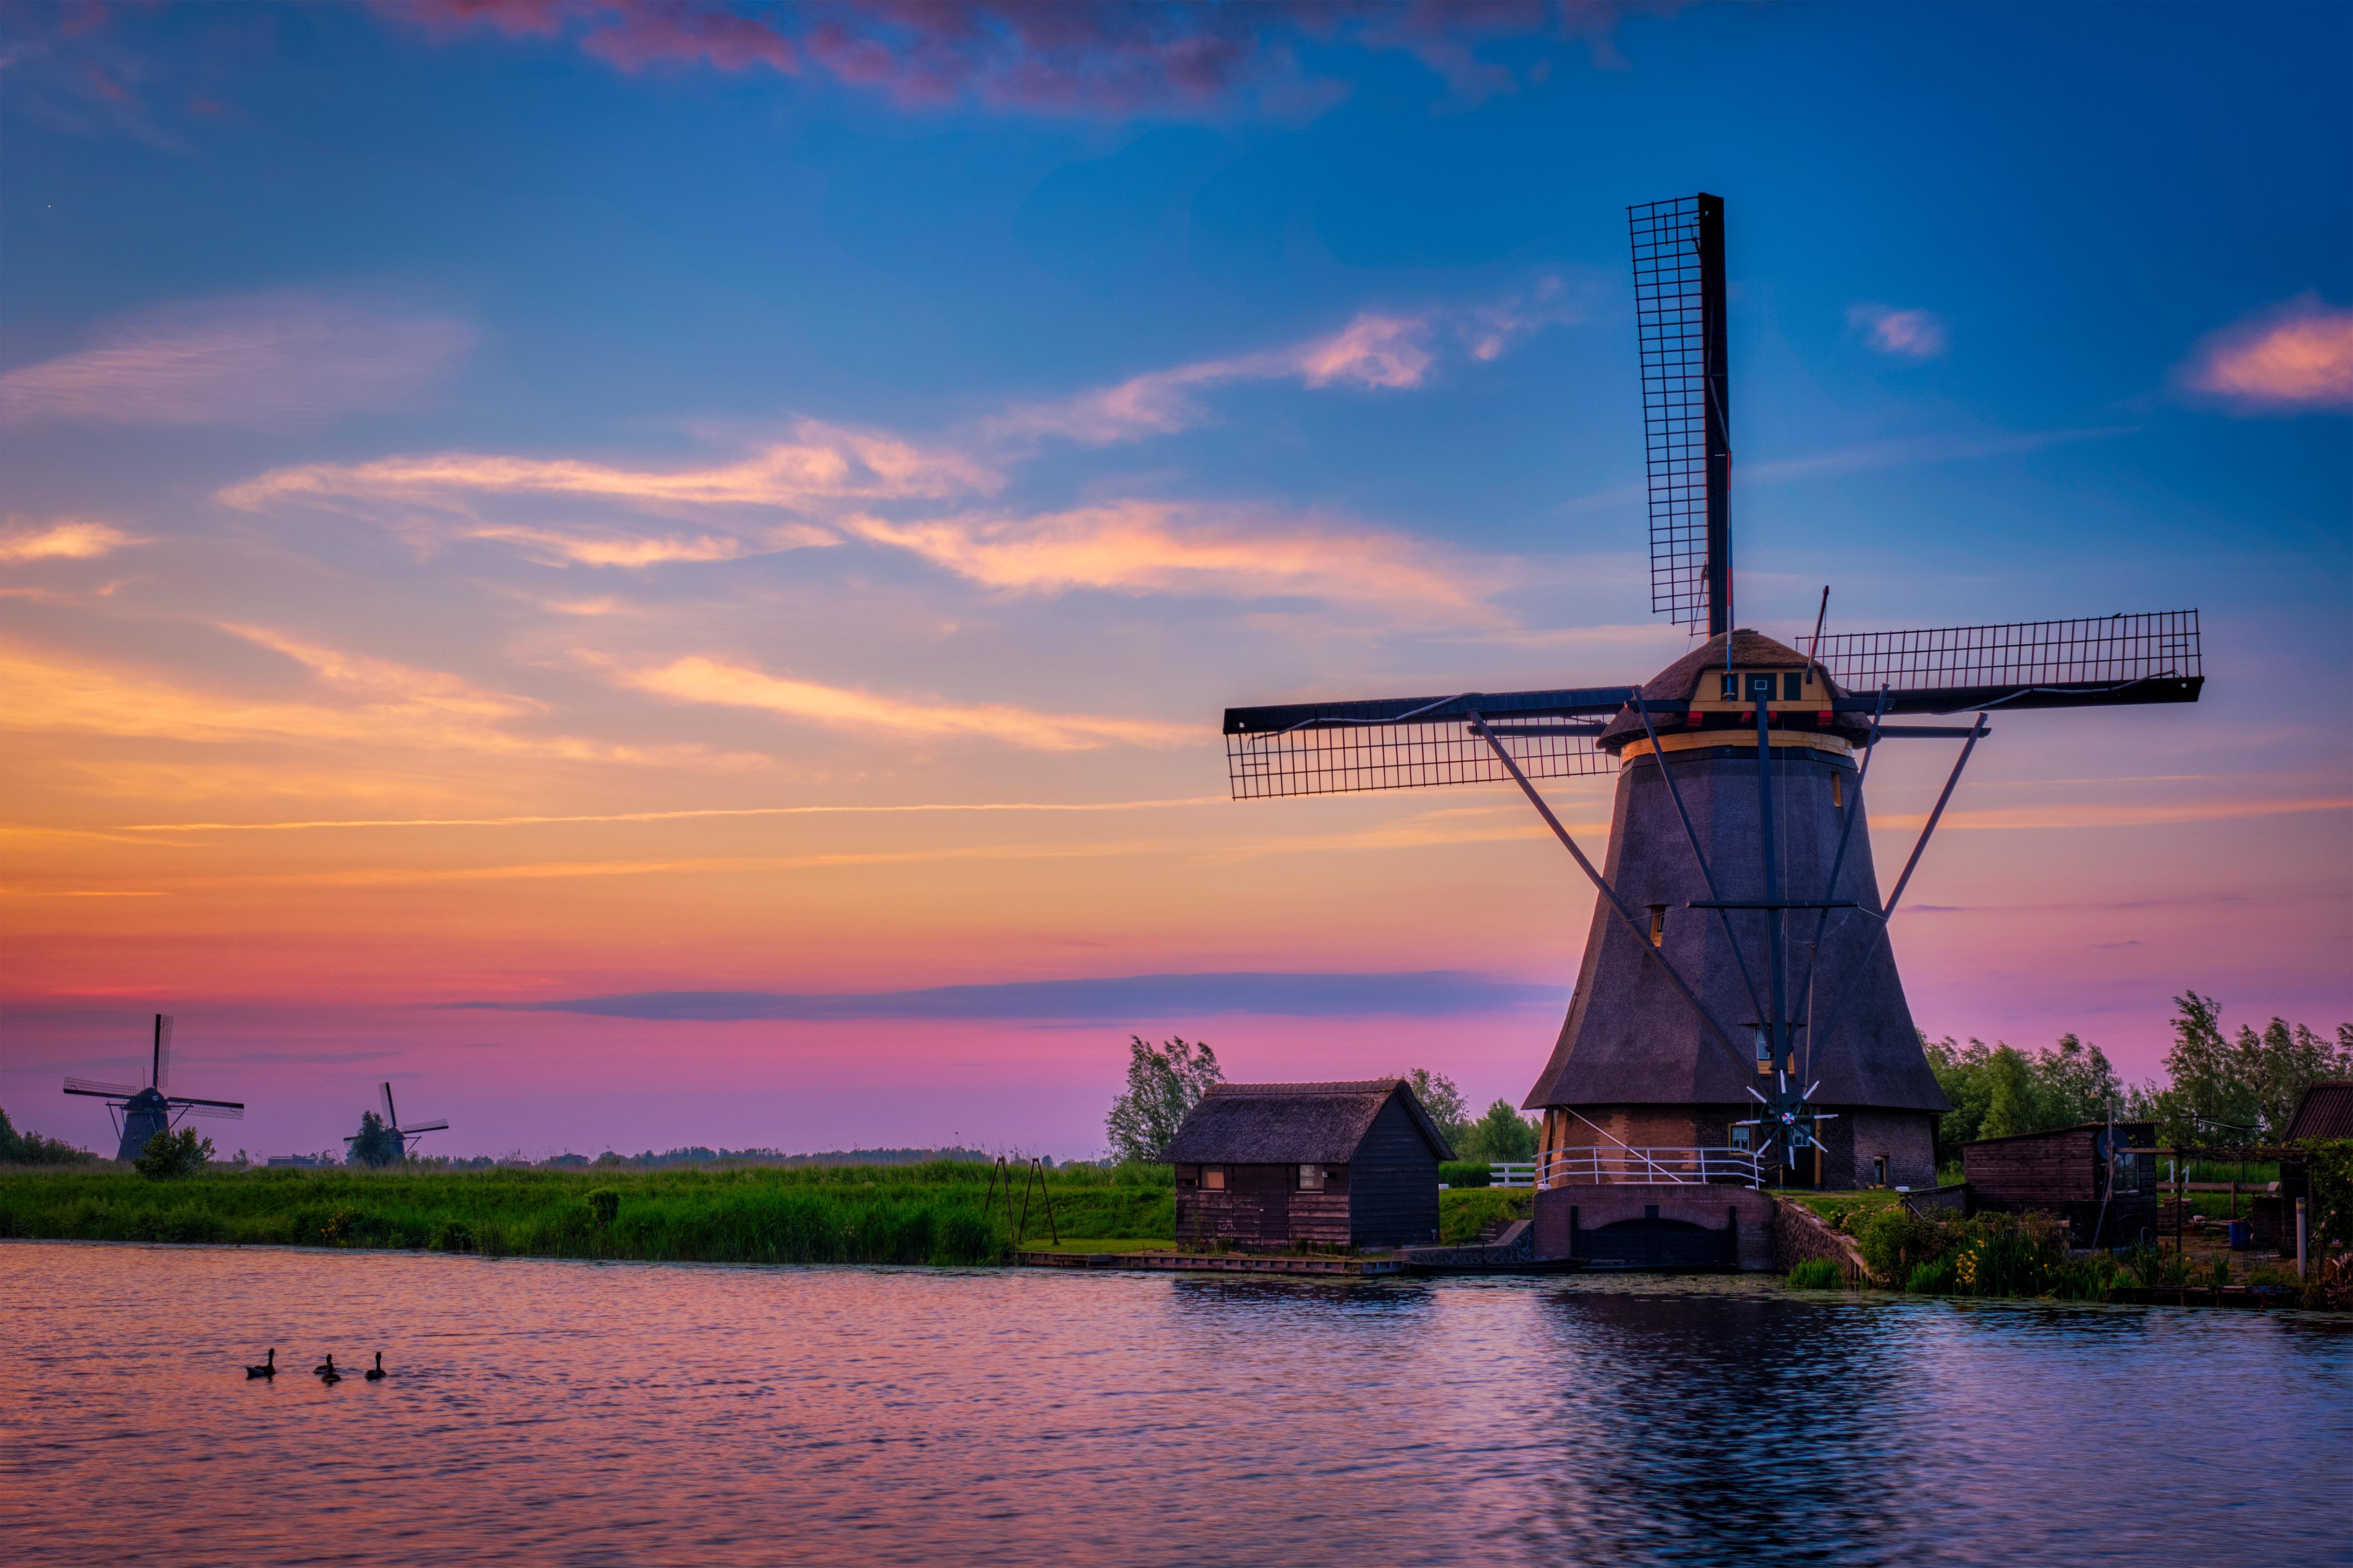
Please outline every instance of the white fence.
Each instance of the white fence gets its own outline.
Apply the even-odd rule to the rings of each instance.
[[[1758,1155],[1753,1152],[1721,1148],[1633,1148],[1611,1145],[1554,1150],[1540,1162],[1535,1173],[1535,1185],[1546,1188],[1561,1185],[1611,1184],[1726,1184],[1762,1187],[1766,1173]]]
[[[1532,1187],[1535,1182],[1536,1165],[1535,1162],[1517,1163],[1515,1162],[1491,1163],[1489,1185],[1494,1187]]]

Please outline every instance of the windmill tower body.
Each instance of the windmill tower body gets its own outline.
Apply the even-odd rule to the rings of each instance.
[[[124,1103],[121,1113],[121,1134],[117,1159],[127,1163],[138,1157],[155,1134],[170,1131],[174,1120],[172,1107],[158,1089],[152,1086],[142,1089]]]
[[[1770,920],[1785,921],[1780,996],[1791,1018],[1798,1064],[1824,1118],[1811,1167],[1792,1174],[1835,1187],[1875,1180],[1919,1185],[1934,1183],[1933,1115],[1949,1109],[1924,1058],[1892,954],[1878,927],[1880,899],[1856,761],[1869,726],[1836,712],[1822,725],[1823,705],[1849,695],[1795,650],[1750,631],[1732,633],[1729,664],[1736,694],[1757,674],[1770,677],[1781,713],[1768,720],[1769,777],[1761,777],[1750,704],[1724,697],[1727,638],[1714,637],[1641,688],[1645,699],[1721,718],[1726,727],[1694,732],[1689,718],[1652,740],[1638,721],[1613,721],[1596,743],[1619,758],[1614,809],[1603,877],[1641,919],[1630,931],[1606,901],[1597,902],[1566,1022],[1523,1108],[1541,1111],[1544,1163],[1620,1170],[1616,1149],[1730,1149],[1758,1109],[1750,1090],[1774,1089],[1769,1052],[1748,1072],[1731,1060],[1644,947],[1649,935],[1712,1014],[1752,1039],[1772,1007]],[[1843,910],[1709,910],[1709,901],[1772,901],[1776,897],[1859,905]],[[1760,854],[1769,795],[1778,890],[1767,887]],[[1829,1026],[1814,1038],[1809,1018]]]

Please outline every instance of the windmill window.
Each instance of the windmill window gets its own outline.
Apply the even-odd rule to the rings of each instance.
[[[1219,1167],[1206,1167],[1202,1173],[1202,1185],[1207,1190],[1222,1190],[1226,1187],[1225,1172]]]
[[[1298,1169],[1298,1189],[1303,1192],[1320,1192],[1324,1190],[1325,1176],[1324,1168],[1315,1164],[1301,1164]]]
[[[1662,947],[1663,943],[1663,929],[1666,906],[1662,904],[1652,904],[1651,908],[1650,939],[1653,947]]]
[[[1842,773],[1833,771],[1831,774],[1832,792],[1832,802],[1834,808],[1843,808]]]
[[[1721,676],[1720,695],[1724,700],[1731,700],[1736,698],[1738,691],[1737,677],[1729,671]]]
[[[1883,1155],[1874,1157],[1873,1166],[1874,1185],[1883,1187],[1888,1184],[1889,1170],[1889,1161],[1887,1156]]]
[[[1785,700],[1798,700],[1801,699],[1804,678],[1803,672],[1789,672],[1783,677],[1783,693]]]
[[[1752,1129],[1746,1125],[1734,1125],[1729,1130],[1729,1147],[1734,1150],[1746,1152],[1750,1149]]]

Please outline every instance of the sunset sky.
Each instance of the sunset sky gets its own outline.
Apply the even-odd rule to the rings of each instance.
[[[178,1016],[177,1088],[251,1103],[216,1140],[259,1154],[337,1147],[385,1078],[448,1153],[946,1143],[1092,1154],[1133,1033],[1208,1038],[1235,1079],[1354,1078],[1424,1065],[1517,1102],[1557,1032],[1592,894],[1515,793],[1496,786],[1292,802],[1229,802],[1217,721],[1226,704],[1633,681],[1688,645],[1650,605],[1626,205],[1707,189],[1727,200],[1740,620],[1794,638],[1828,583],[1833,631],[2200,607],[2209,680],[2200,705],[1997,718],[1893,931],[1920,1026],[2033,1046],[2076,1029],[2137,1078],[2156,1069],[2175,992],[2214,994],[2228,1023],[2353,1019],[2353,724],[2343,696],[2353,595],[2352,17],[2342,6],[841,6],[575,0],[362,5],[11,5],[0,25],[0,1102],[21,1126],[111,1150],[102,1107],[59,1095],[60,1075],[134,1075],[152,1011]],[[1890,749],[1870,781],[1883,879],[1908,850],[1952,750]],[[1598,851],[1610,781],[1548,792]]]

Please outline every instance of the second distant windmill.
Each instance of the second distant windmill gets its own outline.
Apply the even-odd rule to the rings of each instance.
[[[376,1165],[395,1164],[413,1154],[415,1142],[426,1132],[448,1130],[449,1123],[439,1121],[403,1127],[398,1121],[392,1085],[387,1081],[380,1083],[382,1129],[375,1140],[370,1138],[371,1130],[364,1125],[361,1132],[345,1139],[351,1159],[356,1163]]]

